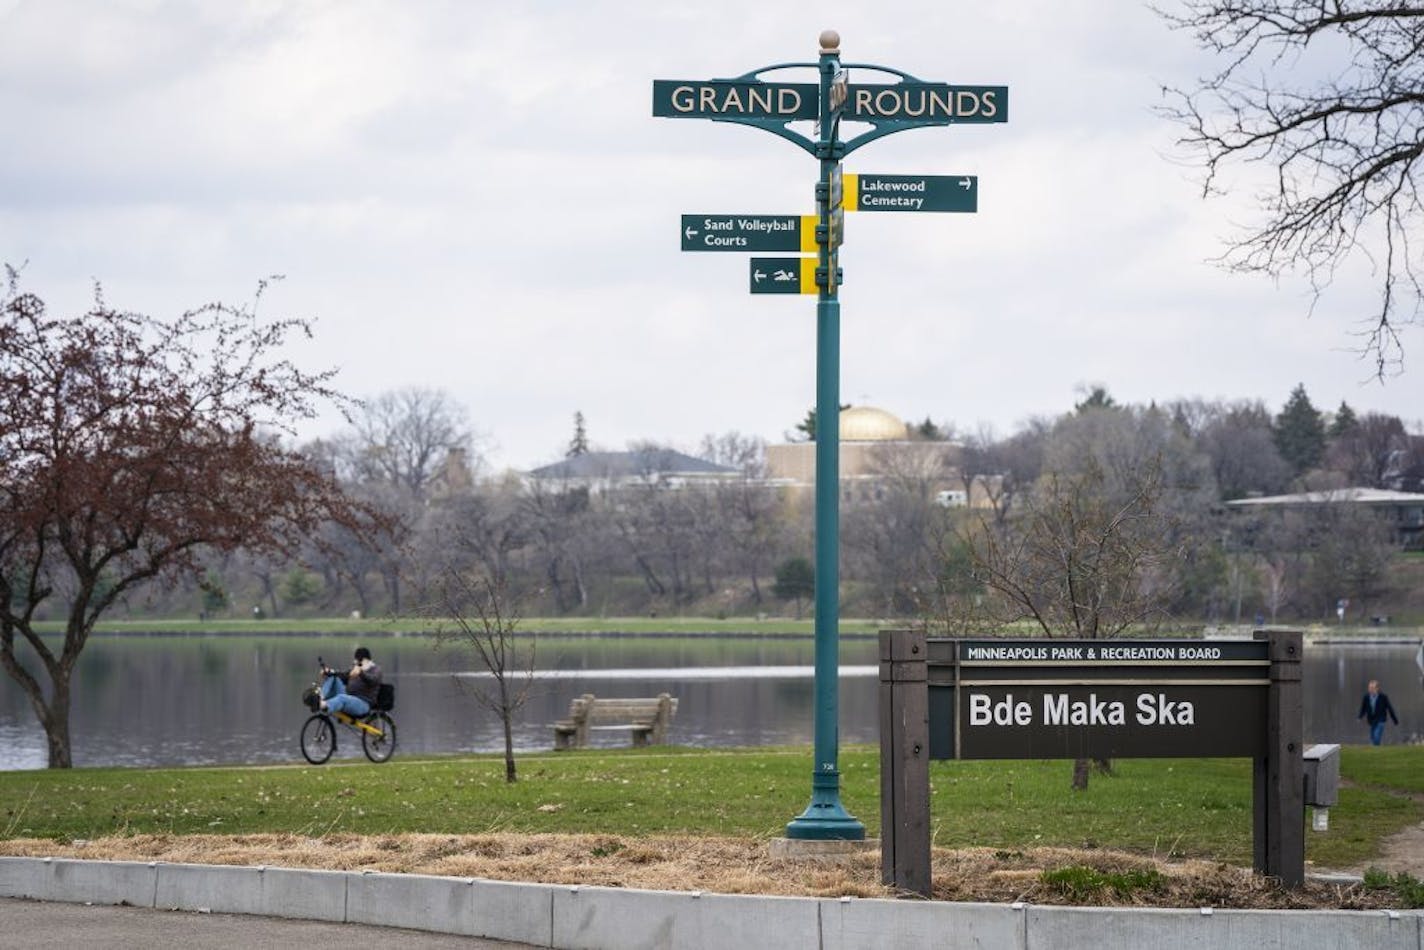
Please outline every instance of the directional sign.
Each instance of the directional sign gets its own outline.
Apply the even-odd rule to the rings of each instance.
[[[819,116],[819,88],[816,84],[768,83],[759,81],[727,80],[690,81],[668,80],[655,80],[653,84],[653,115],[657,117],[716,119],[739,119],[816,120]]]
[[[817,220],[813,215],[791,215],[781,216],[725,214],[715,215],[683,214],[681,218],[681,250],[686,251],[764,252],[769,251],[812,252],[816,250],[815,235]]]
[[[958,86],[945,84],[904,81],[891,84],[849,84],[848,99],[843,119],[853,121],[878,122],[905,122],[921,124],[978,123],[1002,123],[1008,121],[1008,86]]]
[[[819,291],[815,282],[816,258],[808,257],[752,257],[749,268],[750,292],[754,294],[815,294]]]
[[[853,84],[837,82],[831,86],[835,100],[830,104],[845,120],[880,123],[901,122],[918,124],[999,123],[1008,122],[1008,86],[964,86],[906,81],[888,84]],[[819,118],[819,87],[812,83],[775,83],[750,80],[655,80],[653,84],[653,115],[659,117],[742,120],[747,119],[771,119],[780,121],[815,120]]]
[[[977,212],[978,176],[880,175],[846,173],[843,177],[844,208],[848,211],[943,212]]]

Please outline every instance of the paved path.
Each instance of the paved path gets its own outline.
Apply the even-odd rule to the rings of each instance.
[[[402,950],[517,950],[528,945],[445,934],[327,922],[289,920],[246,915],[210,914],[142,908],[41,902],[0,898],[0,950],[44,950],[87,946],[133,950],[150,950],[155,947],[214,948],[230,950],[234,947],[281,950],[350,950],[354,947],[398,947]]]

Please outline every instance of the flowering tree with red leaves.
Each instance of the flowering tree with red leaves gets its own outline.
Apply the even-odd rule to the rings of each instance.
[[[370,512],[344,495],[331,473],[280,444],[295,420],[313,417],[319,404],[346,401],[330,385],[334,372],[306,373],[279,355],[291,335],[311,336],[303,319],[259,320],[256,311],[263,284],[251,308],[208,304],[169,320],[112,309],[98,292],[91,310],[71,318],[52,317],[39,297],[21,291],[17,272],[9,268],[0,297],[0,666],[24,690],[47,737],[50,768],[72,765],[69,719],[72,671],[97,621],[115,602],[141,585],[197,572],[204,549],[292,553],[332,521],[365,532],[379,527]],[[38,614],[49,603],[64,614],[63,645],[42,639],[35,629]]]

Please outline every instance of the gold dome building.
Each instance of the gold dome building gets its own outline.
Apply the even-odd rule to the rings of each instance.
[[[869,406],[853,406],[842,410],[839,415],[841,497],[844,505],[878,500],[883,494],[882,480],[899,474],[928,479],[936,487],[937,500],[948,506],[962,505],[966,501],[958,469],[959,447],[956,443],[918,438],[905,421],[882,409]],[[815,479],[815,441],[768,445],[766,458],[769,478],[794,489],[813,489]]]

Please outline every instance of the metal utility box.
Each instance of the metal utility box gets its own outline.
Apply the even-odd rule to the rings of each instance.
[[[1314,807],[1329,808],[1337,804],[1340,777],[1340,746],[1336,744],[1313,744],[1303,752],[1304,803]]]

